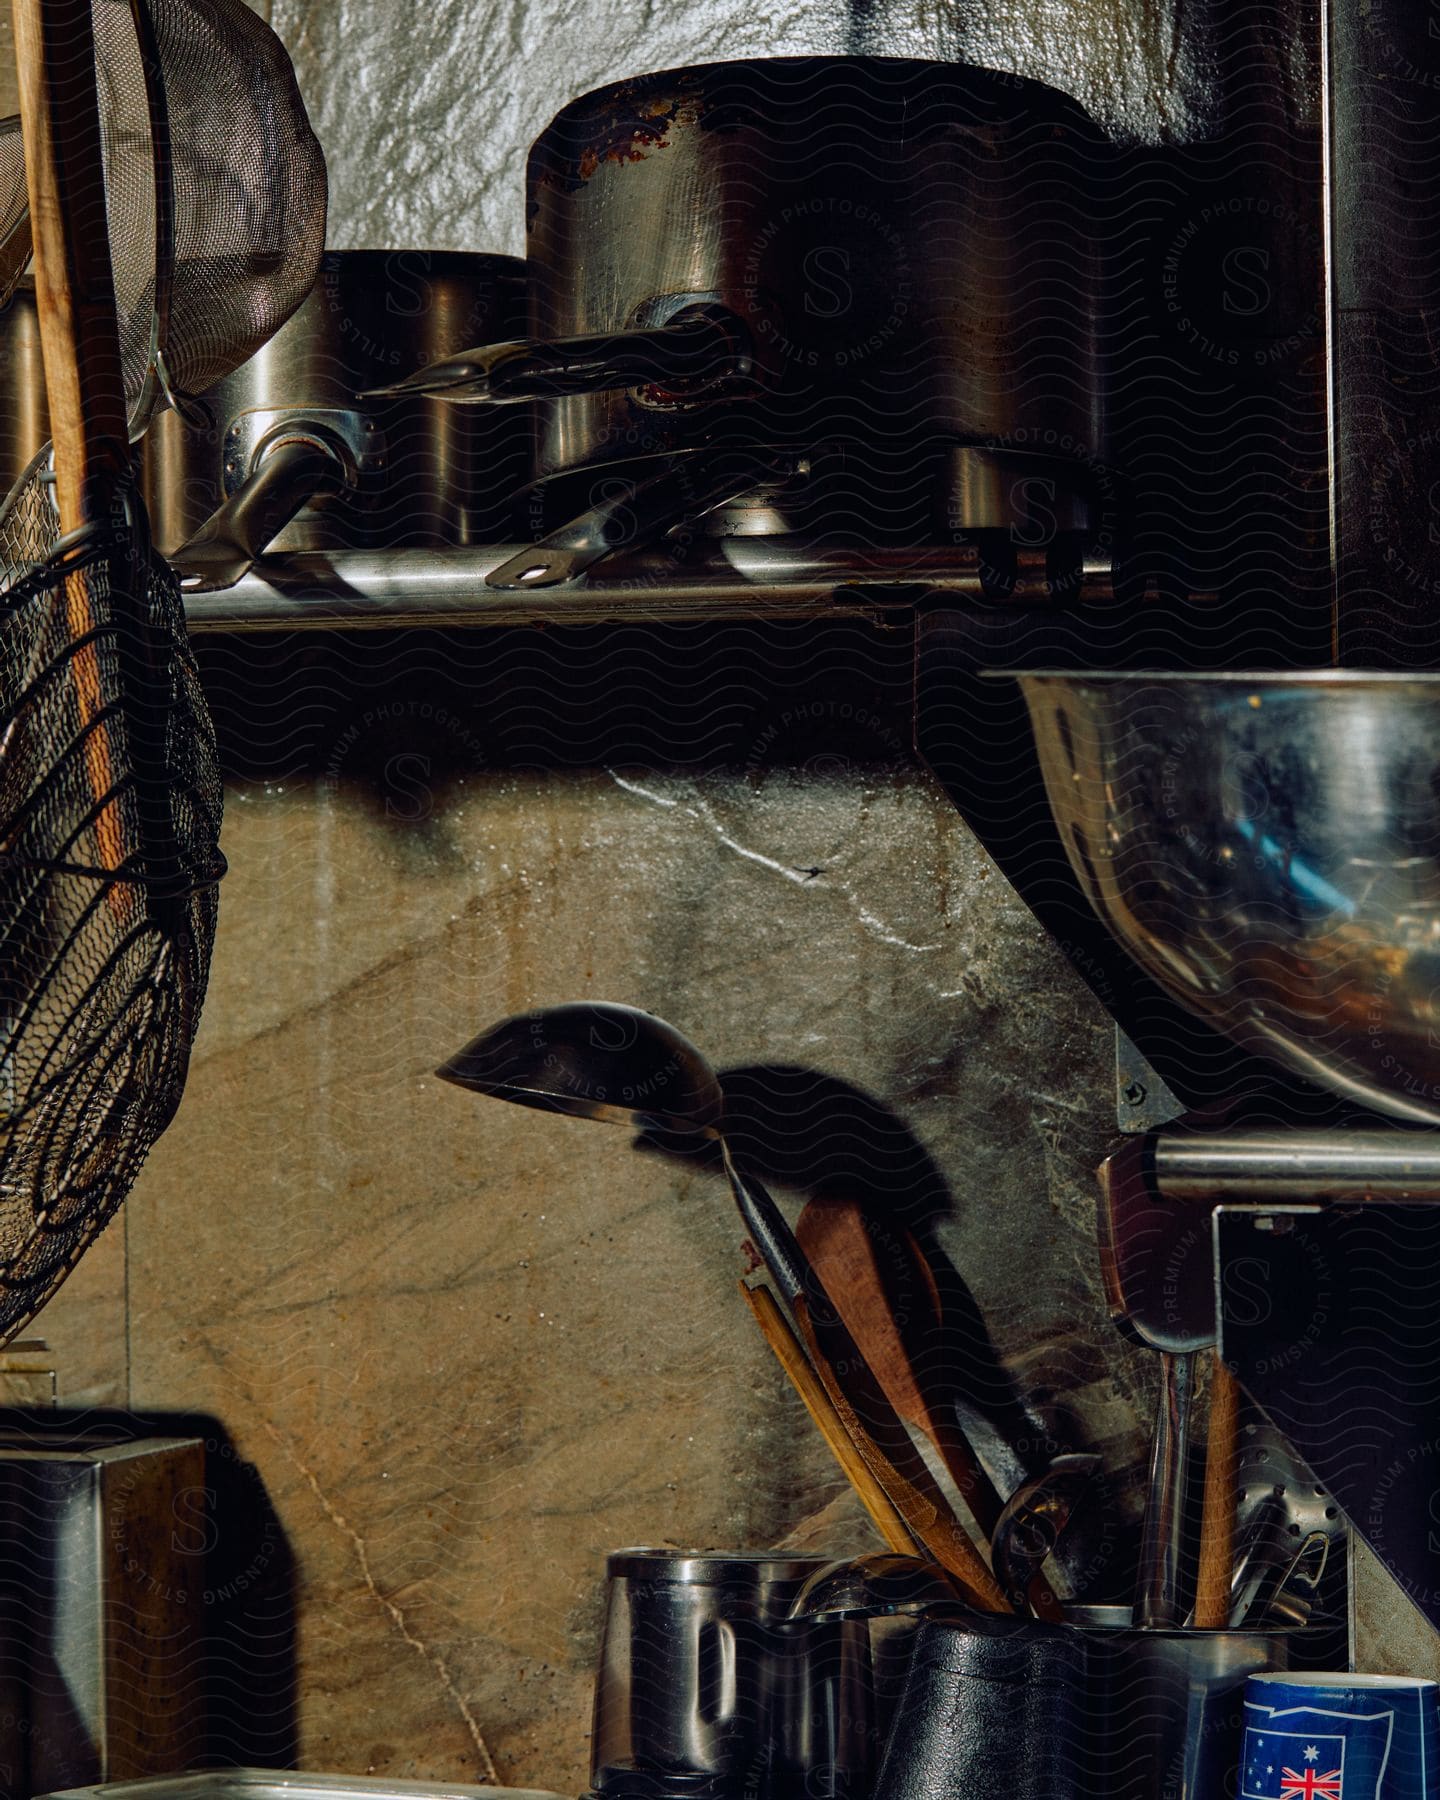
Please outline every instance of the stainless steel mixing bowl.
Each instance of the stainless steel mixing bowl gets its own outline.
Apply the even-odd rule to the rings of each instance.
[[[1022,676],[1049,799],[1072,865],[1098,914],[1133,958],[1177,1000],[1243,1043],[1330,1090],[1396,1117],[1440,1124],[1440,676],[1337,671],[1195,675],[1036,671]]]

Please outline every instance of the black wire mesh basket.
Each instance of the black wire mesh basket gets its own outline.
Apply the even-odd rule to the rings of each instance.
[[[0,599],[0,1242],[0,1338],[36,1312],[112,1215],[180,1101],[204,994],[216,921],[221,793],[213,730],[199,684],[174,575],[149,550],[142,515],[122,505],[109,527],[92,527],[61,542]],[[25,564],[21,506],[0,527],[8,562]],[[28,509],[46,530],[43,484],[37,482]]]

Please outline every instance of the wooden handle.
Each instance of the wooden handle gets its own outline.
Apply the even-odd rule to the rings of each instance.
[[[105,199],[91,0],[13,0],[14,29],[34,257],[37,308],[54,450],[56,497],[62,534],[108,516],[129,457],[125,401]],[[114,872],[125,859],[110,732],[104,717],[98,652],[84,640],[97,624],[86,577],[75,574],[65,581],[66,617],[71,640],[80,644],[71,661],[88,783],[97,805],[94,827],[98,866]]]
[[[1228,1625],[1231,1600],[1240,1392],[1238,1382],[1216,1352],[1212,1364],[1198,1577],[1194,1621],[1198,1628],[1218,1629]]]
[[[55,456],[56,490],[62,532],[107,514],[114,483],[129,464],[126,413],[107,220],[90,0],[12,0],[34,258],[36,296]]]
[[[56,488],[62,531],[70,531],[108,511],[113,484],[128,464],[126,413],[104,189],[100,119],[97,101],[91,0],[12,0],[34,255],[36,294],[56,466]]]
[[[871,1435],[854,1408],[832,1364],[820,1344],[803,1298],[792,1305],[797,1333],[845,1431],[914,1539],[961,1584],[970,1603],[984,1611],[1007,1614],[1013,1610],[996,1580],[917,1456],[913,1474],[904,1474]]]
[[[862,1203],[841,1198],[807,1202],[797,1222],[796,1235],[831,1301],[895,1411],[930,1438],[961,1497],[988,1541],[1004,1504],[961,1433],[957,1422],[933,1402],[893,1313],[885,1277]],[[908,1233],[896,1227],[892,1237],[915,1283],[915,1306],[940,1310],[932,1275]]]
[[[904,1523],[845,1432],[845,1428],[769,1288],[762,1283],[754,1285],[742,1280],[738,1285],[762,1333],[846,1477],[850,1481],[875,1526],[890,1549],[905,1555],[914,1555],[917,1548]]]

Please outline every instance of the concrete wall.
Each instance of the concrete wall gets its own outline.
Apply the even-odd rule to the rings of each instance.
[[[1114,133],[1145,141],[1198,135],[1215,106],[1208,8],[1151,0],[920,0],[809,4],[804,0],[701,0],[691,5],[511,1],[488,8],[469,0],[441,0],[422,9],[367,0],[272,0],[263,10],[291,50],[331,165],[335,214],[331,241],[340,248],[413,243],[523,253],[523,159],[529,143],[566,100],[606,82],[643,71],[726,58],[851,51],[975,61],[1041,79],[1070,92]]]

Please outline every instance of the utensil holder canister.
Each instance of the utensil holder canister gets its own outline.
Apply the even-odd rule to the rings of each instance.
[[[927,1617],[916,1635],[905,1688],[889,1737],[875,1789],[875,1800],[1046,1800],[1079,1800],[1086,1761],[1082,1741],[1088,1699],[1086,1635],[1072,1628],[1016,1618],[972,1615],[963,1618]]]
[[[1289,1635],[1279,1630],[1146,1630],[1101,1627],[1084,1628],[1091,1694],[1090,1727],[1084,1738],[1083,1793],[1107,1800],[1235,1800],[1243,1730],[1245,1683],[1251,1673],[1287,1667]]]
[[[863,1621],[787,1621],[790,1605],[805,1579],[831,1559],[768,1554],[686,1553],[641,1548],[614,1552],[607,1560],[607,1604],[596,1689],[592,1751],[592,1786],[597,1794],[629,1800],[767,1800],[771,1795],[828,1800],[867,1793],[874,1756],[869,1724],[868,1635]]]

